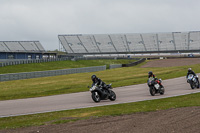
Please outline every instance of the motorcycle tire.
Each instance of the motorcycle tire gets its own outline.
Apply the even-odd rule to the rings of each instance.
[[[197,88],[199,88],[199,81],[197,81]]]
[[[163,86],[160,92],[161,95],[164,95],[165,90]]]
[[[109,99],[112,101],[115,101],[116,99],[116,95],[114,91],[110,90],[110,95]]]
[[[190,82],[191,89],[194,89],[195,88],[193,84],[191,83]]]
[[[95,92],[92,92],[92,98],[94,102],[100,102],[101,100],[100,96],[97,91],[97,95]]]
[[[151,95],[154,96],[155,96],[156,91],[154,87],[150,87],[150,89],[149,90]]]

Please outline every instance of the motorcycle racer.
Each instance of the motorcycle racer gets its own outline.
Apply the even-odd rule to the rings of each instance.
[[[197,76],[196,73],[191,69],[193,68],[188,68],[188,70],[186,78],[188,78],[188,75],[191,74],[195,76],[197,80],[198,81],[199,81]],[[188,80],[187,81],[188,83]]]
[[[158,83],[160,85],[162,85],[160,82],[153,73],[154,72],[150,71],[148,73],[148,78],[150,78],[150,77],[154,78],[154,81]]]
[[[92,86],[96,84],[100,86],[102,86],[103,89],[107,89],[106,84],[99,78],[95,75],[92,75],[91,78],[93,82]]]
[[[150,78],[151,77],[156,78],[156,77],[151,70],[150,72],[149,70],[148,74],[148,78]]]
[[[149,78],[147,82],[147,84],[149,87],[150,94],[153,96],[157,93],[160,93],[162,96],[164,94],[165,90],[163,85],[161,84],[162,80],[161,79],[157,79],[155,75],[154,75],[152,71],[149,71],[148,74],[148,78]]]

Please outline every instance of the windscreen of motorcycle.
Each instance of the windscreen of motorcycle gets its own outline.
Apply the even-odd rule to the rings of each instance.
[[[151,77],[149,78],[149,82],[153,81],[154,79],[155,78]]]
[[[159,89],[159,84],[156,84],[154,85],[156,89]]]
[[[190,80],[192,79],[194,75],[193,74],[189,74],[188,77],[189,81]]]
[[[95,85],[91,87],[90,90],[90,91],[94,91],[96,89],[96,85]]]

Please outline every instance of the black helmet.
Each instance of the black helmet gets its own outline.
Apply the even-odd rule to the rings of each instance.
[[[92,75],[91,78],[93,81],[98,77],[96,75]]]
[[[153,75],[153,73],[154,72],[150,71],[149,70],[148,75]]]

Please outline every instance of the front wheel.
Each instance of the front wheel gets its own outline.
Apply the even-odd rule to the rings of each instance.
[[[94,102],[100,102],[101,98],[100,100],[100,94],[99,96],[98,92],[92,92],[92,98]]]
[[[112,101],[115,101],[116,100],[116,96],[115,91],[114,93],[111,89],[110,91],[110,95],[109,99]]]
[[[197,82],[197,88],[199,88],[199,79]]]
[[[150,87],[149,91],[150,89],[150,93],[153,97],[155,95],[156,91],[154,87]]]
[[[163,86],[160,91],[160,94],[163,95],[164,95],[165,90]]]
[[[190,82],[191,89],[194,89],[195,87],[195,85],[194,84]]]

